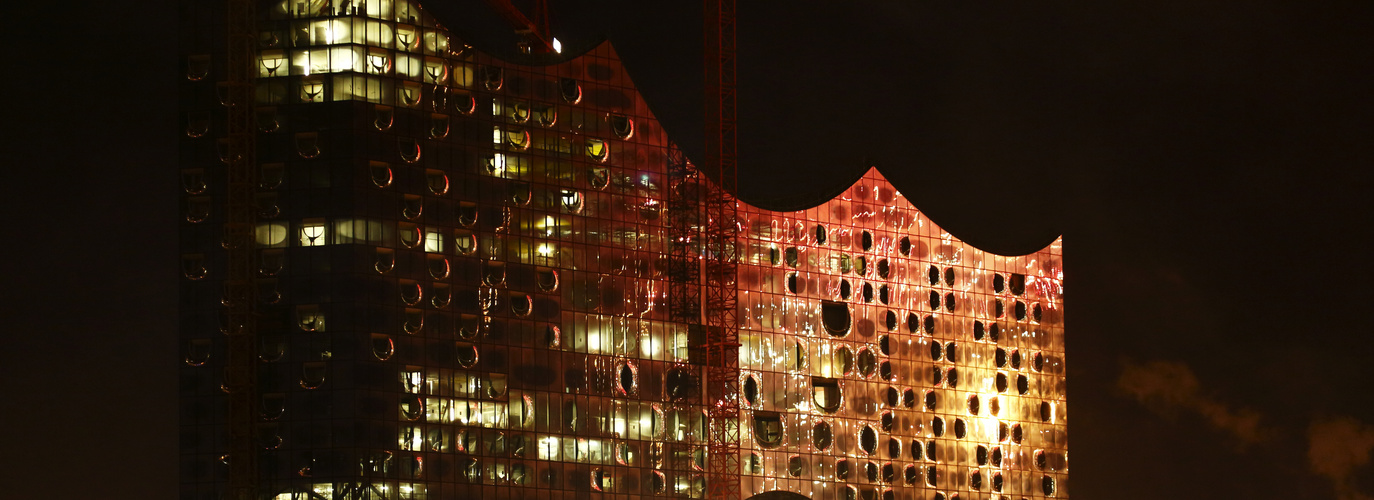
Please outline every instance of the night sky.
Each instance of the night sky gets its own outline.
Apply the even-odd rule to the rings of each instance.
[[[1064,236],[1069,383],[1071,496],[1081,499],[1231,498],[1370,499],[1374,494],[1374,329],[1370,322],[1374,148],[1374,2],[1306,2],[1055,2],[739,1],[740,182],[743,199],[770,207],[814,201],[874,164],[928,217],[957,237],[996,253],[1026,253]],[[0,361],[0,473],[6,498],[175,498],[177,457],[177,111],[176,2],[78,2],[29,12],[11,8],[4,212],[6,216]],[[573,48],[608,37],[671,137],[699,159],[702,131],[700,7],[695,2],[554,1],[553,32]],[[479,7],[447,6],[458,15],[444,23],[481,46],[502,43],[493,16]]]

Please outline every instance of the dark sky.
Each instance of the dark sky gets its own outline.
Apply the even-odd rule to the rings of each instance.
[[[1370,319],[1374,150],[1374,4],[1368,1],[1312,2],[913,2],[909,1],[795,2],[745,0],[739,12],[740,177],[742,195],[750,201],[816,197],[875,164],[929,217],[959,238],[1000,254],[1034,251],[1062,233],[1065,246],[1072,496],[1079,499],[1232,498],[1367,499],[1374,494],[1374,389],[1374,331]],[[0,478],[8,498],[174,498],[176,489],[177,117],[176,3],[67,1],[62,11],[8,12],[11,53],[4,205],[7,219],[0,374]],[[574,46],[608,35],[666,129],[691,152],[701,144],[700,8],[694,3],[553,1],[555,33]],[[484,13],[445,23],[480,37]]]

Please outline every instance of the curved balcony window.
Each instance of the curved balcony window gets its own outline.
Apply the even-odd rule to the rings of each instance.
[[[262,395],[261,400],[260,414],[263,419],[271,421],[278,420],[284,414],[285,408],[285,394],[279,393],[268,393]]]
[[[455,230],[455,248],[460,255],[472,255],[475,251],[477,247],[475,235],[471,231],[463,230]]]
[[[848,300],[852,295],[852,287],[847,279],[840,280],[840,284],[838,292],[840,298],[844,300]]]
[[[559,84],[559,88],[562,99],[569,104],[578,104],[582,98],[582,90],[577,80],[569,78],[560,78]]]
[[[186,73],[186,78],[191,81],[201,81],[208,75],[211,65],[211,60],[209,55],[192,55],[187,58]]]
[[[597,139],[588,138],[585,142],[585,146],[586,156],[597,162],[605,162],[609,156],[609,145],[604,141]]]
[[[417,225],[408,223],[400,223],[398,226],[398,235],[400,242],[404,247],[413,249],[418,247],[423,243],[424,239],[421,230]]]
[[[557,120],[557,115],[556,108],[552,105],[540,107],[535,114],[536,118],[539,124],[544,127],[549,127],[554,125]]]
[[[283,164],[279,163],[264,163],[260,169],[259,188],[270,190],[279,188],[283,182],[285,170]]]
[[[773,412],[763,412],[759,411],[754,413],[753,431],[755,439],[761,447],[768,448],[773,448],[781,444],[784,432],[783,424],[780,414]]]
[[[556,269],[541,267],[537,267],[535,271],[537,285],[540,290],[546,292],[553,292],[557,290],[559,285],[559,274]]]
[[[635,130],[633,120],[627,116],[616,114],[611,114],[608,119],[614,134],[621,139],[630,139],[633,135]]]
[[[799,250],[795,247],[787,247],[784,253],[785,262],[791,267],[796,268],[799,263]]]
[[[504,75],[503,68],[494,66],[483,66],[481,72],[482,78],[482,82],[485,88],[490,91],[496,91],[501,89],[504,83]]]
[[[377,105],[374,109],[374,113],[373,126],[379,131],[385,131],[390,129],[394,123],[394,108],[389,106]]]
[[[851,326],[850,312],[848,306],[844,303],[828,301],[822,301],[821,308],[822,322],[827,332],[831,335],[837,337],[842,337],[848,334]]]
[[[877,439],[877,433],[870,425],[864,425],[859,434],[859,447],[866,455],[872,455],[876,453]]]
[[[256,280],[258,299],[266,304],[276,304],[281,300],[282,295],[278,287],[277,279],[272,278]]]
[[[833,440],[832,429],[829,423],[823,420],[816,423],[812,429],[812,443],[816,451],[823,451],[829,448]]]
[[[825,227],[821,224],[817,224],[814,228],[814,242],[818,245],[822,245],[826,243],[827,237],[827,232]]]
[[[297,326],[303,331],[311,332],[316,331],[325,331],[325,315],[320,309],[318,305],[297,305],[296,312]]]
[[[856,275],[862,276],[866,276],[868,272],[868,266],[867,259],[862,256],[857,256],[854,260],[854,271]]]
[[[276,107],[260,107],[255,110],[255,115],[258,131],[264,133],[274,133],[281,129],[281,123],[279,114]]]
[[[258,217],[263,218],[273,218],[279,216],[281,211],[278,201],[278,197],[276,192],[260,192],[255,194],[254,199]]]
[[[845,375],[849,375],[854,370],[854,359],[852,351],[846,346],[839,346],[834,353],[832,359],[834,369],[840,374]]]
[[[561,344],[561,329],[555,325],[547,325],[545,329],[544,342],[547,348],[559,348]]]
[[[323,362],[308,362],[303,364],[302,373],[299,384],[302,388],[309,389],[316,389],[322,386],[326,378],[326,364]]]
[[[283,223],[261,223],[256,225],[254,232],[254,239],[256,246],[260,247],[275,248],[281,248],[287,246],[287,225]]]
[[[637,395],[638,389],[638,374],[637,367],[631,362],[626,361],[617,364],[616,390],[620,395],[627,396],[632,396]]]
[[[957,388],[959,381],[959,373],[957,368],[950,368],[946,373],[946,385],[951,388]]]
[[[324,246],[327,242],[325,225],[322,219],[309,219],[302,221],[299,232],[299,242],[301,246]]]
[[[433,139],[443,139],[447,137],[450,131],[450,116],[442,114],[432,114],[430,120],[429,137]]]
[[[391,358],[395,351],[394,341],[390,336],[381,334],[371,334],[370,339],[370,345],[372,353],[377,360],[385,361]]]
[[[741,392],[747,405],[750,406],[756,406],[759,402],[759,390],[758,383],[754,375],[752,374],[746,376],[741,386]]]
[[[471,202],[459,202],[457,212],[458,223],[465,227],[471,227],[475,225],[478,219],[479,210],[476,204]]]
[[[464,92],[456,92],[450,95],[450,101],[454,110],[464,115],[470,115],[475,112],[476,106],[475,98],[471,94]]]
[[[521,151],[528,149],[531,144],[531,139],[528,131],[520,129],[515,129],[504,132],[504,138],[505,144],[514,150]],[[496,129],[499,131],[499,127]]]
[[[206,277],[208,273],[205,263],[204,254],[186,254],[182,256],[182,269],[183,275],[188,279],[193,280],[200,280]]]
[[[875,372],[877,363],[876,357],[872,350],[864,348],[859,351],[857,358],[858,371],[863,378],[871,378]]]
[[[449,285],[437,283],[432,286],[432,290],[430,302],[432,306],[438,309],[444,309],[450,304],[452,297],[451,287]]]
[[[210,125],[210,116],[208,112],[193,112],[188,114],[185,124],[185,133],[187,137],[194,138],[199,138],[204,136],[208,133]]]
[[[207,197],[193,197],[186,200],[185,221],[192,223],[201,223],[209,218],[211,206],[211,198]]]
[[[424,205],[423,198],[418,195],[404,195],[402,202],[402,213],[403,217],[409,220],[414,220],[419,218],[423,213]]]
[[[442,255],[428,255],[426,258],[428,271],[432,279],[440,280],[445,279],[451,274],[451,267],[448,258]]]
[[[588,174],[588,184],[594,189],[599,190],[605,188],[610,182],[610,174],[609,169],[602,167],[589,169]]]
[[[318,77],[306,77],[301,80],[298,94],[301,102],[322,102],[324,98],[325,87],[324,80]]]
[[[514,102],[506,106],[506,117],[515,123],[523,124],[529,121],[532,113],[529,104],[524,102]]]
[[[261,335],[258,339],[258,359],[265,363],[275,363],[282,360],[282,356],[286,356],[286,339],[279,335]]]
[[[532,197],[530,184],[523,182],[510,182],[507,187],[509,198],[513,204],[520,206],[524,206],[528,204]]]
[[[442,59],[434,58],[426,58],[423,70],[426,77],[425,81],[431,84],[440,85],[447,83],[449,76],[449,69]]]
[[[456,361],[464,368],[473,368],[479,362],[479,352],[477,346],[470,343],[460,342],[456,344]]]
[[[575,190],[562,190],[560,194],[560,200],[562,209],[566,213],[576,214],[581,212],[584,204],[584,198],[582,194]]]
[[[191,339],[186,343],[184,361],[188,366],[201,366],[210,358],[212,346],[211,340],[207,339]]]
[[[459,316],[457,323],[457,332],[459,337],[464,339],[471,340],[477,338],[482,331],[483,319],[475,315],[464,314]]]
[[[504,285],[506,277],[506,268],[504,262],[494,261],[489,261],[484,265],[483,272],[483,283],[489,286],[499,286]]]
[[[207,189],[207,177],[204,169],[196,168],[198,169],[186,169],[181,171],[181,182],[183,191],[187,194],[194,195],[203,194]]]
[[[827,413],[833,413],[838,410],[842,402],[842,394],[838,379],[828,378],[812,377],[813,401],[817,408]]]
[[[506,375],[502,374],[492,373],[487,375],[486,386],[486,395],[490,398],[500,398],[505,396],[508,388]]]
[[[408,334],[413,334],[417,333],[423,329],[425,322],[425,315],[423,310],[418,309],[408,308],[403,311],[403,330]]]
[[[510,294],[511,312],[519,317],[528,317],[533,311],[531,296],[519,293]]]
[[[448,177],[444,171],[433,169],[427,169],[425,172],[426,184],[431,193],[440,196],[446,195],[450,188],[450,182]]]
[[[421,146],[417,140],[406,138],[400,138],[397,140],[399,156],[405,163],[415,163],[420,160],[422,155]]]
[[[400,293],[401,299],[407,306],[414,306],[422,300],[423,296],[422,288],[419,283],[415,282],[404,281],[400,285]]]
[[[421,102],[423,94],[420,85],[414,82],[404,82],[396,88],[397,93],[396,102],[399,105],[410,108],[417,108]]]
[[[402,417],[409,421],[415,421],[420,419],[424,414],[424,404],[422,399],[418,397],[409,397],[400,402],[400,413]]]
[[[395,264],[395,255],[393,249],[379,248],[375,248],[374,269],[380,274],[386,274],[394,268]]]

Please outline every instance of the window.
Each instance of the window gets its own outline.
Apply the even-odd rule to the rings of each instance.
[[[812,377],[813,396],[813,400],[817,408],[827,413],[833,413],[838,410],[842,401],[842,393],[837,379]]]
[[[773,412],[755,412],[754,417],[754,436],[759,445],[766,448],[772,448],[781,444],[783,433],[783,425],[780,414]]]
[[[585,148],[587,156],[595,161],[600,162],[606,161],[609,156],[609,145],[604,141],[597,139],[587,138]]]
[[[578,104],[582,98],[582,90],[579,84],[575,79],[565,78],[560,78],[559,84],[559,88],[562,99],[569,104]]]
[[[325,237],[326,233],[325,225],[323,219],[305,219],[301,224],[299,234],[300,246],[324,246],[327,241]]]
[[[634,132],[634,123],[632,119],[626,116],[617,114],[611,114],[608,119],[615,135],[621,139],[628,139],[632,137]]]
[[[844,303],[828,301],[822,301],[821,306],[822,322],[827,332],[831,335],[837,337],[842,337],[848,334],[851,326],[850,314],[848,306]]]

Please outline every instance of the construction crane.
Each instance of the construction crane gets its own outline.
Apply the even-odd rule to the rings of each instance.
[[[226,5],[227,29],[226,73],[227,95],[227,149],[225,158],[227,174],[223,246],[226,250],[227,267],[224,281],[227,335],[226,387],[228,394],[229,489],[227,498],[234,500],[257,500],[259,488],[256,427],[259,417],[257,394],[257,319],[255,307],[253,228],[256,222],[254,199],[258,175],[256,156],[256,128],[253,115],[254,79],[257,73],[257,31],[256,0],[228,0]]]
[[[736,20],[735,0],[705,0],[704,12],[705,126],[705,170],[717,179],[717,188],[705,192],[705,257],[704,261],[705,313],[707,340],[707,412],[709,427],[707,477],[707,498],[733,500],[741,498],[740,473],[739,340],[737,306],[737,241],[739,230],[737,221],[736,116]]]

